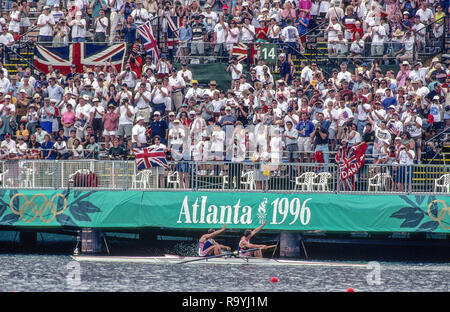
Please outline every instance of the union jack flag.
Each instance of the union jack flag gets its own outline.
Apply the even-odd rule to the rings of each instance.
[[[69,73],[72,65],[76,65],[76,71],[79,73],[83,72],[83,66],[87,66],[91,67],[99,65],[102,66],[109,62],[120,72],[122,71],[122,65],[125,57],[126,45],[125,43],[107,46],[89,43],[74,43],[64,47],[46,47],[36,44],[34,50],[34,66],[41,71],[48,74],[48,66],[53,65],[54,69],[59,69],[62,74],[65,75]]]
[[[161,167],[168,168],[166,157],[164,150],[164,147],[157,147],[151,146],[141,149],[133,149],[135,156],[135,162],[138,170],[149,169],[153,167]]]
[[[167,37],[168,49],[172,49],[179,44],[179,42],[178,38],[179,34],[178,30],[180,27],[180,22],[178,16],[166,16],[165,19],[166,22],[168,27],[167,30]]]
[[[248,46],[242,43],[239,43],[233,46],[232,55],[237,57],[238,61],[240,62],[246,59],[248,55]]]
[[[146,51],[151,55],[153,59],[153,63],[155,64],[157,63],[159,58],[159,54],[157,42],[153,34],[153,32],[152,27],[150,22],[146,22],[146,23],[142,25],[137,28],[138,32],[141,37],[141,41],[143,44]]]
[[[340,180],[345,191],[346,190],[354,190],[355,187],[354,182],[354,176],[365,163],[365,153],[368,147],[366,142],[363,142],[356,146],[352,146],[348,145],[339,149],[336,155],[335,159],[339,166],[340,176]]]
[[[248,45],[241,43],[239,43],[233,46],[232,55],[237,57],[238,61],[240,62],[248,58],[249,58],[248,61],[250,65],[254,65],[254,58],[257,57],[259,49],[255,48],[255,44],[251,43],[247,46]]]

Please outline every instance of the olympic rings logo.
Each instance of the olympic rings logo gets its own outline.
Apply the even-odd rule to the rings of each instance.
[[[435,221],[438,221],[440,226],[444,229],[446,230],[450,230],[450,226],[448,226],[448,227],[442,224],[442,221],[447,213],[448,213],[450,217],[450,209],[443,200],[438,199],[431,202],[430,203],[427,208],[427,211],[430,218]],[[442,203],[444,207],[444,208],[439,211],[436,218],[431,212],[431,208],[434,203],[438,203],[438,202]]]
[[[33,222],[38,216],[43,222],[48,223],[52,222],[56,216],[63,213],[67,207],[67,199],[61,194],[56,194],[48,201],[46,196],[43,194],[36,194],[29,200],[23,193],[18,193],[11,197],[10,202],[10,208],[14,214],[19,215],[22,220],[27,223]],[[58,197],[64,200],[63,208],[59,210],[53,201]],[[26,201],[20,205],[19,210],[14,209],[14,200],[17,198],[21,198]],[[43,202],[39,208],[39,210],[34,200],[37,198],[42,198]],[[32,217],[27,219],[30,215],[29,210],[31,210]],[[50,218],[47,216],[50,215]]]

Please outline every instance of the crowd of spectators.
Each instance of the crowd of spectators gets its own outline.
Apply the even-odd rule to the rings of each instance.
[[[47,0],[37,23],[41,41],[55,43],[55,27],[71,28],[71,41],[83,41],[90,22],[99,41],[117,41],[119,23],[124,20],[122,40],[132,44],[121,73],[109,64],[86,68],[79,74],[74,68],[67,76],[50,66],[47,73],[31,73],[31,69],[19,67],[13,76],[0,63],[0,121],[1,159],[126,159],[133,154],[133,149],[153,146],[165,148],[169,159],[175,161],[264,161],[276,165],[283,161],[300,163],[331,162],[333,153],[343,144],[356,145],[363,141],[368,144],[367,154],[375,163],[404,164],[421,163],[424,154],[436,151],[430,138],[450,125],[449,68],[437,57],[428,65],[403,59],[396,69],[383,71],[377,62],[360,62],[349,72],[347,60],[328,77],[315,62],[302,61],[300,74],[291,74],[291,55],[304,48],[304,35],[313,18],[322,14],[334,25],[344,24],[344,36],[371,40],[374,53],[383,54],[383,39],[376,34],[386,20],[398,16],[390,3],[381,5],[375,1],[364,3],[311,2],[273,1],[226,2],[213,0],[205,3],[157,2],[141,2],[113,0],[70,1],[59,11],[59,0]],[[261,58],[245,72],[239,60],[230,54],[227,72],[232,81],[229,88],[219,89],[215,80],[201,84],[192,73],[187,57],[176,66],[163,55],[155,65],[149,55],[141,54],[135,31],[136,26],[167,10],[186,19],[179,32],[181,48],[204,52],[203,42],[207,40],[214,45],[214,53],[229,53],[232,43],[258,40],[285,41],[284,53],[279,55],[280,78],[275,78],[270,68]],[[13,36],[20,34],[27,25],[16,19],[26,16],[25,1],[18,5],[13,2],[7,19]],[[426,5],[417,10],[413,1],[401,3],[402,11],[408,11],[415,20],[422,18]],[[205,166],[201,168],[201,174],[215,174]],[[440,16],[436,13],[427,17],[428,22]],[[335,43],[330,42],[330,53],[335,52]],[[64,38],[59,44],[69,42]],[[406,29],[406,37],[412,29]],[[329,39],[331,30],[327,28]]]

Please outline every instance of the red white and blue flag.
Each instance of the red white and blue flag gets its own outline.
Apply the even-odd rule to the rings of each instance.
[[[340,180],[345,191],[346,190],[355,190],[354,180],[354,176],[365,163],[365,154],[368,146],[366,142],[362,142],[356,146],[352,146],[348,145],[345,147],[341,147],[338,151],[335,158],[336,162],[339,166],[340,176]]]
[[[116,68],[118,72],[122,72],[122,65],[125,57],[126,45],[125,43],[108,46],[101,45],[90,43],[74,43],[64,47],[46,47],[36,44],[34,51],[34,66],[41,71],[48,74],[48,66],[52,65],[55,69],[59,69],[63,75],[70,73],[71,67],[74,64],[78,73],[83,72],[83,66],[93,67],[94,66],[103,66],[110,62]]]
[[[152,27],[150,22],[146,22],[146,23],[142,25],[137,28],[138,32],[141,37],[141,41],[147,53],[151,55],[153,59],[153,63],[155,64],[157,63],[159,58],[159,54],[157,42],[153,34],[153,32]]]
[[[164,147],[160,147],[156,148],[156,147],[151,146],[141,149],[133,149],[135,156],[135,162],[138,170],[149,169],[153,167],[161,167],[168,168],[166,157],[164,150]]]
[[[168,49],[172,49],[179,44],[179,38],[178,40],[179,34],[178,30],[180,27],[180,20],[178,16],[166,16],[165,19],[166,22],[168,27],[167,28],[167,37]]]

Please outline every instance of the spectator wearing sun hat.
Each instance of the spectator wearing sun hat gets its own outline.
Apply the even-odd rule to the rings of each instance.
[[[146,147],[147,143],[146,133],[146,129],[144,126],[145,121],[143,117],[141,116],[140,116],[136,118],[136,123],[133,127],[132,130],[132,140],[133,148],[142,148]]]

